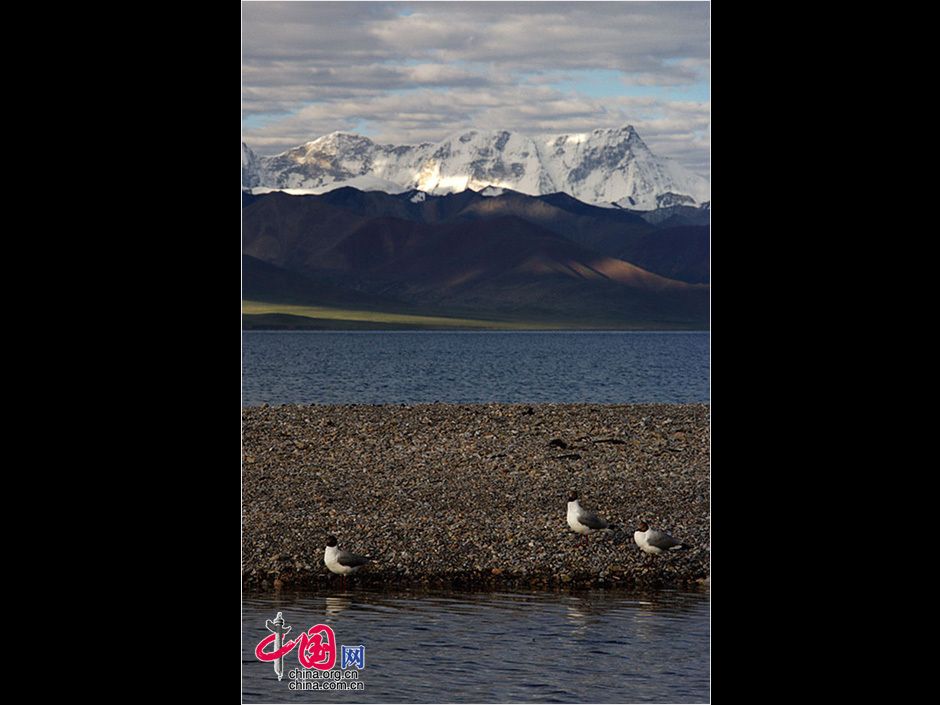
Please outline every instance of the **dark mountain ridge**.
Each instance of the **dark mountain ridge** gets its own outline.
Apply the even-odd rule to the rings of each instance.
[[[632,212],[586,205],[564,194],[535,197],[508,191],[498,196],[486,196],[470,191],[421,199],[411,193],[392,195],[381,192],[363,192],[347,187],[316,196],[294,196],[276,192],[243,198],[243,251],[248,263],[244,271],[245,297],[269,301],[298,301],[391,310],[459,311],[463,314],[578,319],[630,324],[705,327],[708,319],[708,227],[658,228]]]

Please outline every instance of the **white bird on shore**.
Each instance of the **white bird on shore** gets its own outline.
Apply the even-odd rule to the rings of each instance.
[[[634,533],[634,539],[639,548],[645,552],[652,555],[657,555],[668,551],[688,549],[690,546],[680,542],[667,533],[650,528],[646,522],[641,522]]]
[[[324,561],[328,569],[333,573],[345,576],[356,572],[372,560],[370,558],[349,553],[338,548],[338,542],[335,536],[330,535],[327,539],[326,547],[324,557]]]
[[[585,536],[595,531],[612,530],[612,525],[607,521],[591,511],[587,510],[580,506],[578,493],[573,491],[568,494],[567,513],[567,522],[572,531],[581,535]]]

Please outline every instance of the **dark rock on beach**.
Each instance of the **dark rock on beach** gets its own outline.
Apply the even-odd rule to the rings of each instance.
[[[594,586],[633,588],[689,586],[706,581],[709,571],[709,406],[701,404],[676,405],[510,404],[463,405],[422,405],[246,407],[243,411],[243,585],[249,589],[328,587],[344,579],[327,571],[322,558],[327,534],[335,534],[342,549],[370,556],[374,562],[347,580],[347,585],[489,587],[496,589]],[[584,542],[566,526],[567,492],[578,490],[582,504],[618,526],[614,531],[592,534]],[[642,553],[633,541],[633,527],[642,520],[668,532],[692,548],[654,557]],[[558,454],[561,448],[577,448],[577,453]]]

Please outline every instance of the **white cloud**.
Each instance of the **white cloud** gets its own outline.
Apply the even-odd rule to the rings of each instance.
[[[709,103],[674,99],[686,88],[707,96],[708,58],[708,2],[491,2],[469,3],[250,2],[243,4],[243,139],[261,154],[278,152],[337,129],[362,131],[381,142],[408,143],[439,140],[448,134],[468,128],[507,129],[531,134],[561,133],[632,124],[655,152],[671,156],[707,176],[709,143]],[[599,69],[613,73],[611,96],[579,88],[579,82]]]

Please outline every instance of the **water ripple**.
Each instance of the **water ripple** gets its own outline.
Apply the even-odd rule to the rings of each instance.
[[[709,594],[666,591],[639,596],[599,590],[570,594],[544,593],[394,593],[353,590],[337,595],[312,594],[246,595],[243,601],[243,702],[437,702],[446,690],[446,700],[453,702],[703,702],[709,700]],[[363,692],[288,691],[288,677],[279,683],[270,664],[255,660],[252,649],[268,633],[263,624],[279,610],[298,631],[325,620],[333,626],[339,643],[366,645],[366,667],[362,672]],[[298,666],[293,652],[285,663],[285,672]]]
[[[709,401],[709,334],[705,332],[578,332],[302,331],[246,331],[243,336],[243,401],[245,405],[297,403],[489,403],[688,403]]]

